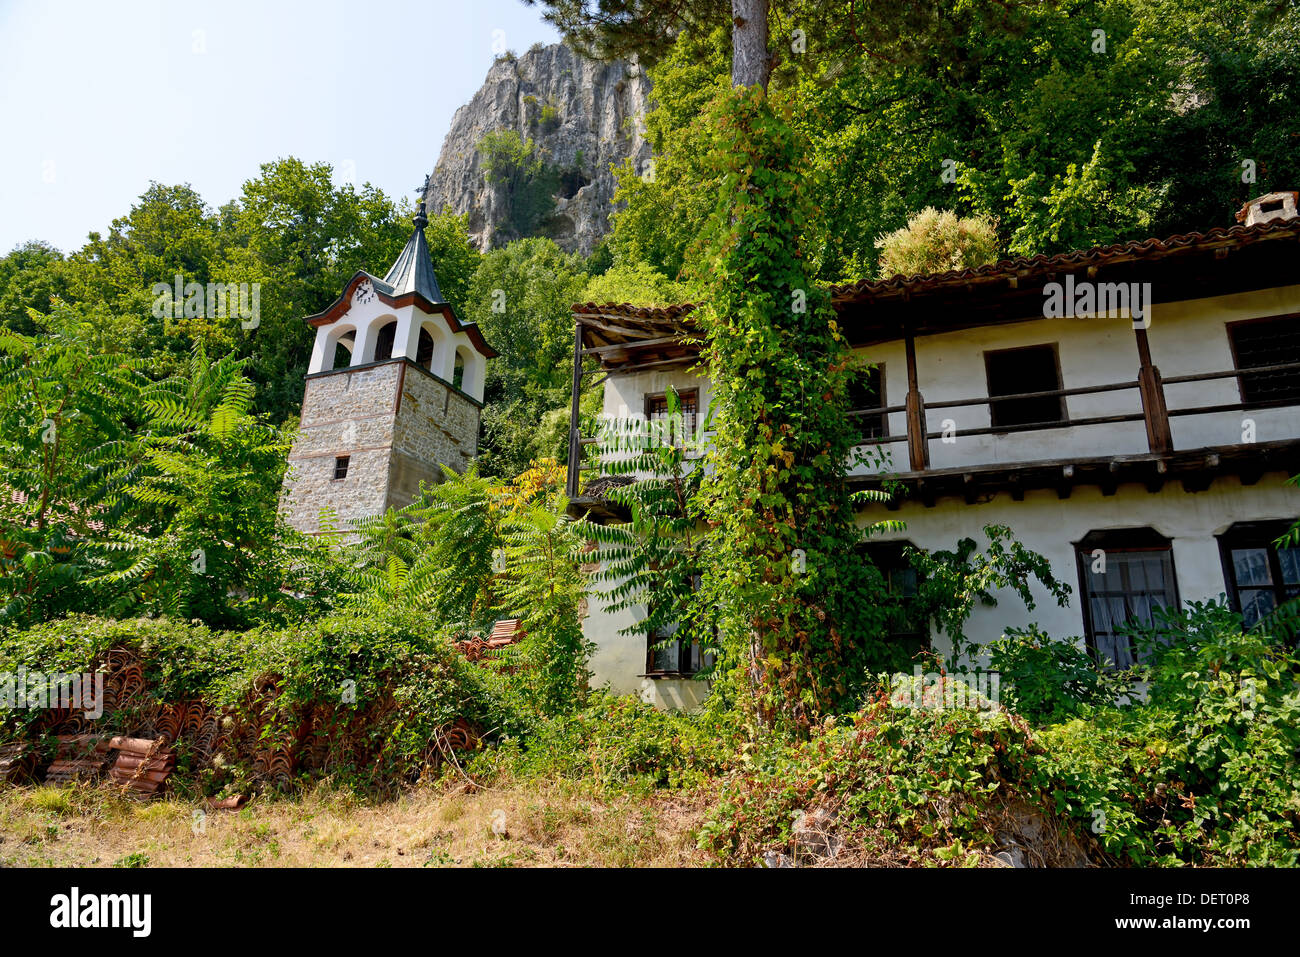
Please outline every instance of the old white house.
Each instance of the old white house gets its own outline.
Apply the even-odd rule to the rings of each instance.
[[[1251,622],[1300,589],[1300,550],[1277,550],[1272,543],[1300,514],[1300,490],[1286,482],[1300,470],[1300,226],[1294,192],[1252,199],[1234,227],[1060,254],[1004,261],[978,269],[855,283],[831,290],[839,322],[857,351],[877,365],[869,386],[854,404],[863,446],[884,451],[886,465],[854,469],[856,487],[879,488],[890,478],[903,489],[891,502],[861,512],[863,526],[887,516],[905,521],[906,531],[871,538],[863,549],[904,595],[914,585],[900,553],[906,543],[925,550],[952,549],[962,537],[984,544],[983,527],[1009,525],[1018,540],[1050,561],[1055,576],[1075,587],[1070,603],[1062,608],[1043,592],[1032,614],[1013,595],[999,596],[998,607],[977,609],[966,634],[981,642],[997,638],[1007,626],[1035,622],[1054,637],[1076,636],[1099,654],[1124,665],[1134,652],[1116,631],[1130,617],[1149,618],[1152,607],[1225,596]],[[616,522],[618,511],[603,500],[590,436],[580,435],[576,396],[581,374],[604,374],[604,415],[663,416],[668,386],[680,393],[687,413],[708,408],[711,384],[691,372],[697,355],[686,342],[692,307],[645,308],[591,303],[575,307],[577,368],[570,459],[569,491],[574,511]],[[657,636],[620,634],[638,620],[636,610],[614,613],[596,592],[583,627],[598,649],[592,661],[596,684],[651,694],[661,705],[690,705],[703,697],[698,648],[654,648]],[[925,622],[912,622],[897,637],[945,646]],[[1106,553],[1104,574],[1094,571],[1097,550]]]

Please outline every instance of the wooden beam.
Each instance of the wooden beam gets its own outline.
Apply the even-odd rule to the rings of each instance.
[[[580,401],[582,378],[583,344],[582,323],[578,321],[575,325],[575,335],[573,363],[568,470],[566,492],[568,498],[574,499],[578,496],[580,472],[579,468],[582,452],[581,438],[579,430]]]
[[[1174,449],[1163,385],[1158,368],[1153,365],[1146,327],[1135,327],[1135,334],[1140,361],[1139,384],[1149,448],[1154,453],[1167,453]]]
[[[908,385],[908,392],[906,398],[906,411],[910,468],[914,471],[923,471],[929,467],[929,451],[924,406],[924,402],[918,387],[918,377],[914,336],[909,327],[905,336],[906,361]]]

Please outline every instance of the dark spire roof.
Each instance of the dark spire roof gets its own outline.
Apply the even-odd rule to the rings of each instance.
[[[418,293],[434,305],[445,303],[432,267],[429,252],[423,231],[428,222],[426,214],[425,203],[422,199],[417,213],[413,220],[414,230],[401,253],[382,281],[393,296],[411,292]]]

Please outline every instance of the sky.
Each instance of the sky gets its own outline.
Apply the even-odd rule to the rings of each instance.
[[[238,196],[244,182],[258,175],[260,164],[285,156],[332,165],[337,182],[372,183],[391,196],[409,199],[432,169],[454,113],[480,87],[497,52],[558,41],[558,33],[520,0],[305,0],[0,0],[0,256],[27,240],[42,239],[69,253],[83,245],[90,230],[105,232],[113,219],[126,214],[151,181],[191,185],[213,209]]]

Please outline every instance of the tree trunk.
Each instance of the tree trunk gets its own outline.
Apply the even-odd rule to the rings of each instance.
[[[732,76],[733,86],[766,86],[769,78],[771,63],[768,47],[767,17],[769,0],[732,0],[733,34],[733,55]]]

